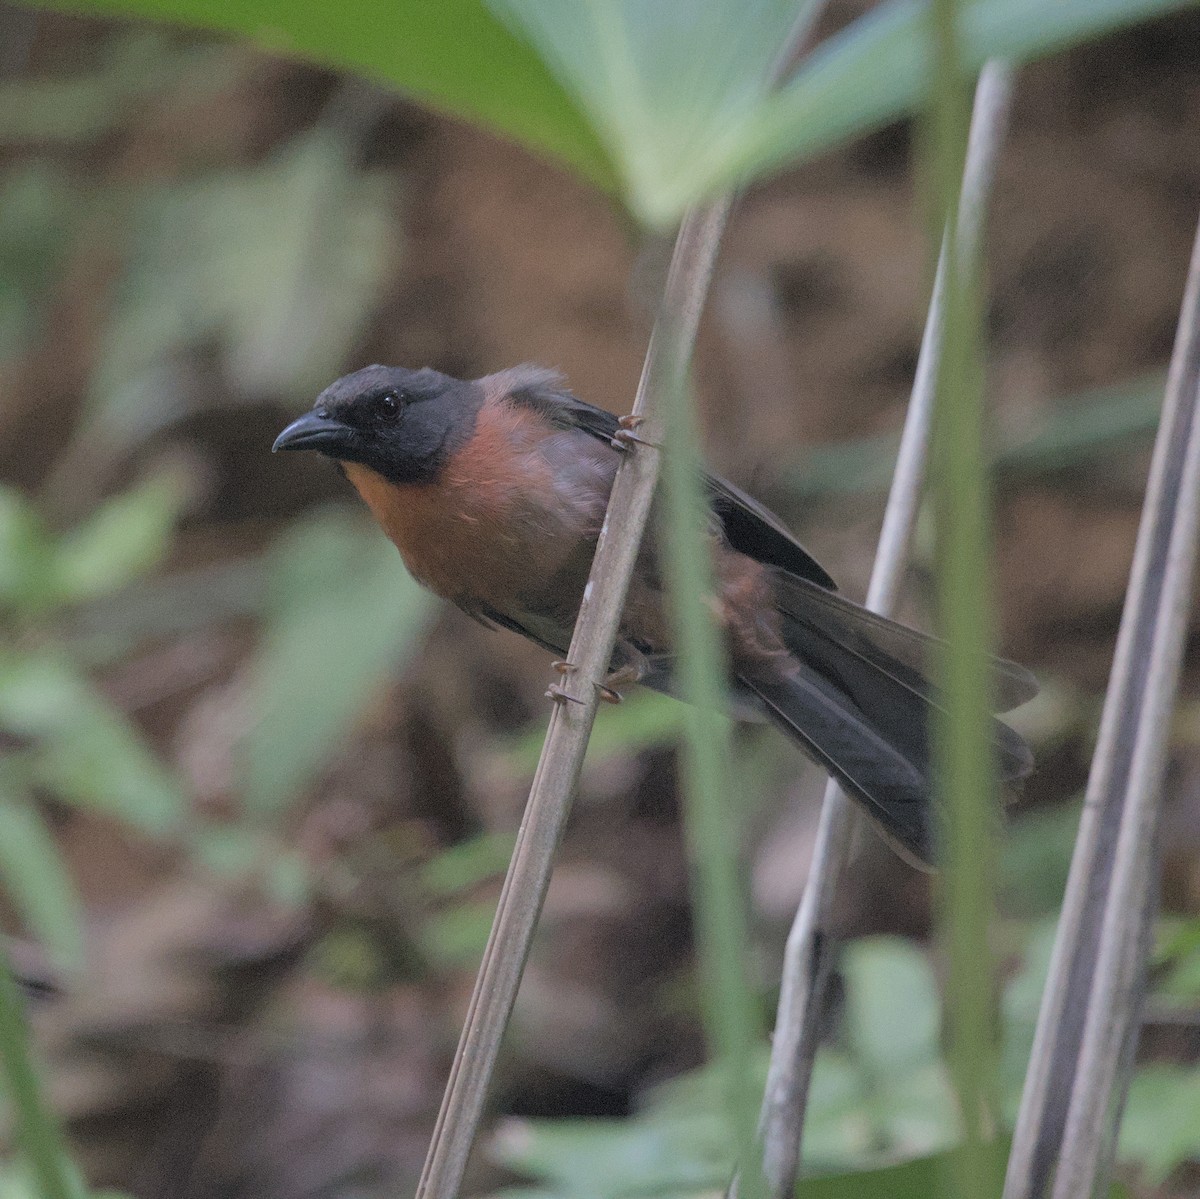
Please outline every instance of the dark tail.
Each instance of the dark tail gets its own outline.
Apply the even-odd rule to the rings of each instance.
[[[789,575],[778,580],[784,639],[797,664],[788,674],[764,678],[756,672],[739,675],[739,683],[758,697],[767,716],[836,778],[846,791],[860,801],[892,842],[923,865],[935,862],[937,831],[931,800],[930,715],[937,707],[937,694],[928,680],[926,662],[935,640],[877,616],[835,594]],[[1014,781],[1032,770],[1032,756],[1022,737],[998,720],[994,724],[995,749],[1001,779]],[[1033,676],[1017,665],[998,660],[992,665],[997,710],[1006,710],[1030,699],[1037,689]]]

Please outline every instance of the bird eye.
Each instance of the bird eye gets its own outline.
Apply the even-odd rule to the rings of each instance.
[[[376,403],[378,413],[384,420],[394,420],[399,414],[402,404],[402,397],[394,391],[389,391],[380,395]]]

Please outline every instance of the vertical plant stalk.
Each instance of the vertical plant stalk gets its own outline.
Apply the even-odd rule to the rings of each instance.
[[[503,1034],[512,1011],[550,879],[554,856],[578,781],[599,698],[596,686],[607,674],[620,617],[661,469],[655,416],[673,390],[681,395],[721,239],[735,197],[728,193],[688,212],[681,225],[632,411],[642,422],[643,440],[618,468],[567,658],[574,668],[562,687],[570,699],[555,705],[529,796],[416,1193],[416,1199],[455,1199],[477,1131]],[[803,0],[787,40],[771,69],[771,83],[777,83],[804,46],[827,0]]]
[[[836,889],[857,820],[857,809],[832,780],[827,786],[807,885],[786,945],[773,1044],[760,1123],[764,1141],[764,1168],[772,1193],[780,1199],[794,1191],[809,1088],[817,1048],[818,1020],[832,956],[831,922]],[[896,607],[906,567],[908,551],[919,510],[931,434],[936,379],[942,352],[948,258],[944,238],[911,396],[866,601],[868,608],[888,616]],[[978,255],[986,202],[992,186],[997,156],[1006,131],[1013,76],[1008,66],[992,61],[984,66],[977,85],[958,213],[959,262],[972,262]]]
[[[710,1055],[719,1064],[727,1114],[742,1175],[742,1194],[749,1199],[759,1199],[766,1194],[757,1145],[755,1111],[758,1093],[752,1062],[763,1033],[746,961],[748,940],[744,898],[739,877],[739,812],[732,807],[730,724],[723,714],[728,689],[725,655],[708,600],[714,589],[708,504],[703,490],[695,416],[684,378],[664,393],[665,433],[671,452],[665,457],[660,541],[672,612],[678,693],[687,703],[682,751],[685,832],[687,836],[700,975],[699,1001],[710,1043]]]
[[[457,1050],[417,1192],[418,1199],[452,1199],[457,1194],[478,1127],[502,1036],[512,1009],[549,882],[554,855],[577,784],[598,701],[596,685],[607,676],[614,640],[658,477],[660,453],[652,444],[641,444],[620,463],[567,658],[575,667],[562,684],[570,699],[555,705]],[[633,409],[643,419],[646,443],[659,441],[651,423],[664,392],[684,376],[729,208],[727,199],[689,213],[681,227]]]
[[[947,1062],[955,1087],[963,1133],[962,1151],[954,1157],[954,1193],[965,1199],[995,1194],[1001,1182],[991,1147],[996,1115],[997,1034],[992,1017],[996,968],[991,949],[994,897],[993,834],[997,788],[992,731],[989,652],[992,630],[989,559],[990,523],[977,262],[959,257],[957,208],[967,127],[966,79],[960,42],[958,0],[932,0],[929,31],[934,69],[928,133],[935,211],[944,218],[947,259],[942,369],[938,372],[931,457],[938,619],[946,644],[939,656],[939,682],[945,705],[932,718],[933,784],[945,816],[944,865],[938,890],[939,936],[949,962],[946,992]]]
[[[44,1199],[75,1199],[78,1192],[69,1171],[69,1161],[57,1122],[42,1094],[30,1054],[28,1032],[21,999],[6,952],[0,949],[0,1063],[3,1069],[4,1085],[15,1114],[18,1138],[37,1184],[37,1193]]]
[[[1127,1089],[1141,977],[1145,967],[1145,928],[1155,905],[1154,839],[1159,816],[1160,792],[1193,582],[1200,502],[1200,230],[1190,266],[1111,677],[1012,1148],[1004,1199],[1039,1199],[1047,1193],[1056,1161],[1055,1199],[1092,1193],[1109,1168],[1115,1118]]]

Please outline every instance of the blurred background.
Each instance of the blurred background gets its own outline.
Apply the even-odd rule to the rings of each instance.
[[[49,1092],[89,1181],[148,1199],[400,1195],[414,1186],[547,717],[545,655],[513,636],[485,631],[418,591],[332,467],[307,455],[271,457],[270,441],[335,376],[376,361],[474,376],[527,360],[562,369],[581,398],[624,412],[630,407],[670,243],[642,239],[610,200],[518,148],[359,82],[203,35],[0,7],[0,881]],[[986,320],[996,476],[995,563],[999,650],[1037,671],[1044,694],[1014,718],[1036,746],[1038,769],[1012,805],[1002,848],[1004,1105],[1014,1110],[1115,636],[1200,192],[1200,14],[1192,11],[1022,70],[992,209]],[[715,1143],[693,975],[687,869],[678,821],[672,700],[633,694],[602,713],[503,1060],[490,1131],[471,1173],[476,1191],[538,1183],[542,1194],[678,1194],[720,1186],[727,1148]],[[931,279],[911,127],[898,123],[746,196],[733,220],[706,317],[695,370],[710,462],[784,514],[851,597],[863,596]],[[948,1089],[938,1058],[938,954],[930,948],[931,883],[864,832],[840,901],[845,953],[805,1146],[815,1165],[835,1172],[946,1148]],[[1163,916],[1138,1070],[1122,1146],[1123,1178],[1142,1196],[1200,1195],[1200,682],[1194,654],[1186,671],[1167,786]],[[743,854],[764,1012],[772,1012],[783,938],[804,884],[823,780],[777,737],[739,730]],[[927,628],[927,543],[919,544],[904,616]],[[866,6],[837,0],[825,21],[833,29]]]

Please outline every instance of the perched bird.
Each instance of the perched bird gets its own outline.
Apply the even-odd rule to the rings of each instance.
[[[575,398],[555,372],[525,365],[467,382],[436,372],[375,365],[342,377],[320,394],[313,409],[283,429],[273,450],[316,450],[338,463],[419,581],[484,624],[518,632],[560,657],[566,654],[618,463],[635,438],[615,415]],[[933,861],[936,832],[930,801],[930,713],[939,700],[924,671],[933,639],[874,614],[838,595],[833,580],[771,512],[734,486],[712,475],[705,477],[712,513],[716,617],[725,637],[731,672],[731,709],[765,716],[829,771],[901,850],[925,865]],[[672,642],[653,525],[640,551],[612,659],[613,678],[671,691]],[[1024,668],[998,660],[993,667],[997,711],[1005,711],[1030,699],[1037,686]],[[1015,779],[1031,770],[1031,753],[1016,732],[996,720],[993,734],[1002,778]]]

